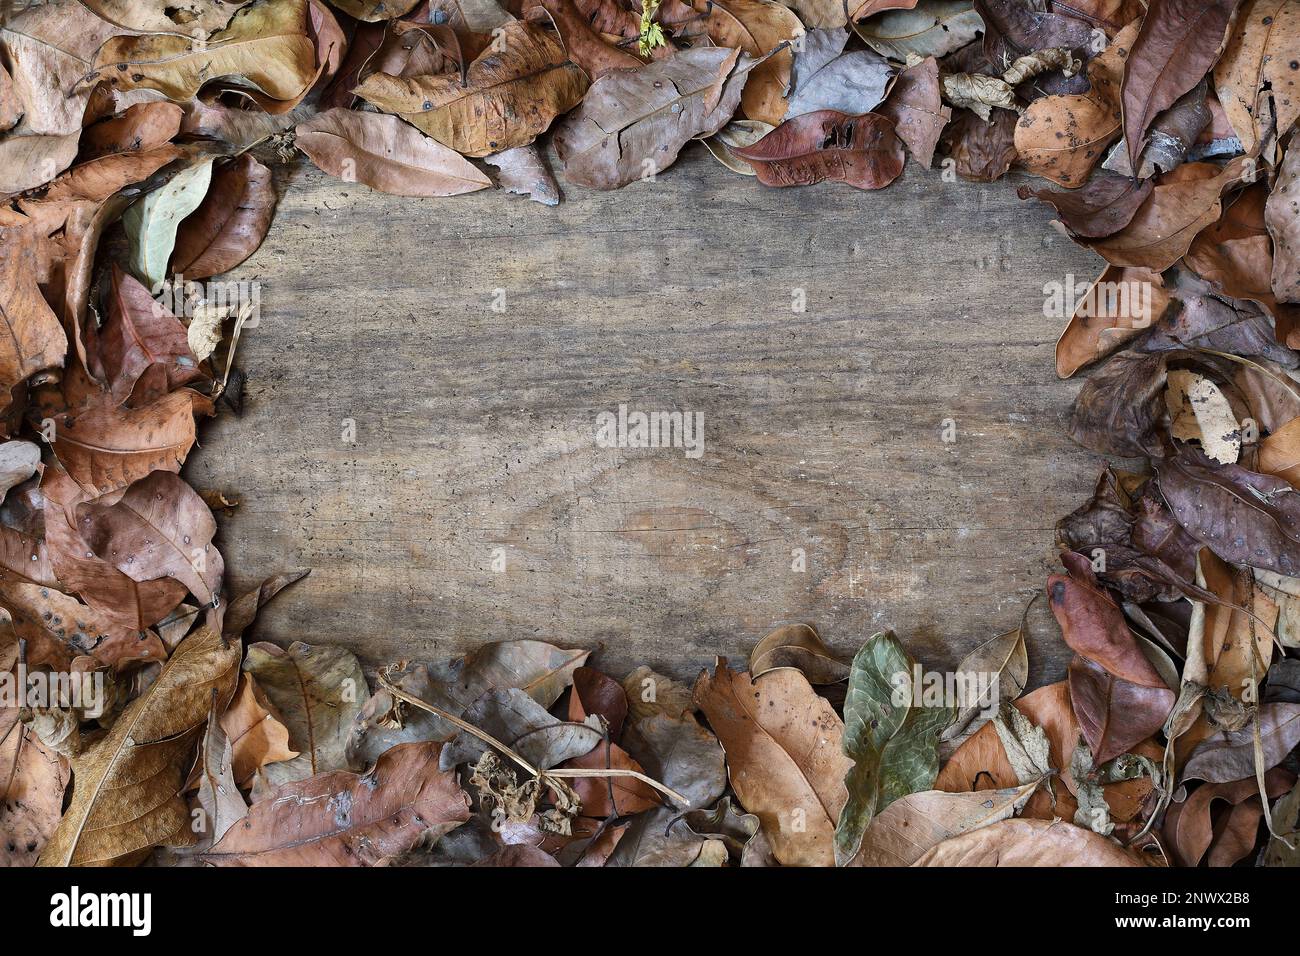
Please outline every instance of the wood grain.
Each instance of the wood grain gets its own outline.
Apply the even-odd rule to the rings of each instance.
[[[307,565],[314,573],[267,607],[253,631],[258,639],[346,644],[367,662],[438,658],[483,641],[528,637],[605,648],[597,661],[617,676],[642,663],[688,678],[720,653],[742,663],[757,640],[781,621],[814,622],[831,645],[850,654],[874,630],[892,626],[925,664],[949,668],[977,643],[1012,627],[1053,564],[1053,523],[1088,496],[1099,461],[1067,440],[1061,425],[1077,385],[1055,379],[1052,347],[1062,323],[1043,314],[1044,282],[1095,276],[1098,260],[1050,227],[1048,211],[1016,199],[1013,184],[948,183],[910,164],[903,179],[877,194],[834,185],[778,191],[730,173],[695,146],[673,170],[611,194],[569,188],[557,209],[493,191],[443,201],[391,198],[295,164],[276,170],[282,198],[268,241],[234,276],[262,280],[262,320],[239,347],[248,382],[245,414],[208,424],[186,474],[197,487],[237,493],[244,502],[218,537],[238,591],[275,571]],[[703,412],[705,452],[693,461],[679,449],[597,448],[596,417],[623,402],[637,409]],[[1031,682],[1060,679],[1069,654],[1041,605],[1032,619]],[[806,290],[807,312],[791,311],[794,288]],[[806,550],[806,572],[792,571],[794,548]],[[942,421],[955,420],[956,442],[942,441]],[[347,418],[355,421],[355,444],[341,441]],[[497,289],[505,290],[505,312],[491,308]]]

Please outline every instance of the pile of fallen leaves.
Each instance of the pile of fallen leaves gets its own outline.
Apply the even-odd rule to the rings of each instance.
[[[7,863],[668,865],[1297,864],[1300,761],[1300,149],[1289,149],[1300,110],[1300,0],[866,0],[855,9],[837,0],[62,0],[5,6],[0,41],[0,370],[0,609],[0,861]],[[892,633],[874,635],[848,663],[806,625],[784,626],[758,643],[744,673],[719,662],[689,689],[644,667],[618,680],[588,665],[589,652],[532,641],[488,644],[451,661],[394,664],[370,676],[341,648],[242,642],[260,606],[305,572],[276,575],[249,595],[226,595],[213,512],[237,504],[179,478],[199,417],[241,409],[242,379],[233,357],[257,301],[212,291],[266,236],[277,199],[270,166],[302,153],[325,172],[399,196],[439,197],[496,187],[552,204],[560,198],[544,134],[567,181],[605,190],[656,177],[695,139],[730,169],[777,188],[832,180],[868,190],[888,186],[911,160],[949,179],[998,180],[1015,165],[1062,187],[1019,191],[1055,207],[1062,228],[1108,263],[1070,315],[1056,352],[1063,378],[1093,364],[1068,428],[1081,445],[1117,459],[1086,504],[1058,525],[1064,572],[1048,579],[1047,602],[1074,657],[1065,679],[1029,692],[1025,625],[988,640],[947,677],[923,672]],[[97,692],[55,698],[60,683]]]

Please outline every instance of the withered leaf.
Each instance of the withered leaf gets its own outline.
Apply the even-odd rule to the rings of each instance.
[[[1300,38],[1300,5],[1293,0],[1247,0],[1233,23],[1225,48],[1213,71],[1216,94],[1230,125],[1248,154],[1254,154],[1275,121],[1279,134],[1289,130],[1300,116],[1300,89],[1295,69],[1291,66]]]
[[[885,102],[875,111],[895,123],[896,132],[916,161],[927,168],[931,165],[935,149],[945,127],[951,119],[952,109],[943,103],[939,79],[938,61],[933,57],[928,57],[904,70],[898,75]]]
[[[834,828],[848,795],[843,781],[853,762],[841,753],[842,722],[828,702],[818,696],[801,673],[789,669],[771,672],[753,682],[748,674],[731,671],[722,659],[712,675],[702,671],[693,694],[726,752],[728,772],[733,790],[746,810],[757,815],[779,861],[785,865],[831,865],[834,860]],[[794,826],[795,814],[803,826]]]
[[[560,42],[538,27],[522,21],[512,21],[501,27],[500,49],[490,48],[469,65],[464,86],[455,73],[403,78],[380,72],[366,78],[354,92],[383,110],[398,115],[439,142],[466,156],[480,157],[530,143],[557,118],[583,100],[588,82],[581,68],[570,62]]]
[[[1189,450],[1159,465],[1160,489],[1172,512],[1184,529],[1225,561],[1293,576],[1300,574],[1300,493],[1283,479],[1254,472],[1237,465],[1212,465]]]
[[[113,264],[108,303],[108,318],[98,336],[100,355],[114,401],[119,404],[146,405],[201,377],[203,373],[188,344],[185,326],[159,302],[155,300],[141,283]]]
[[[1001,790],[989,790],[955,793],[933,790],[914,793],[893,803],[874,818],[864,837],[861,850],[852,863],[855,867],[910,866],[931,849],[946,840],[1013,816],[1040,783],[1036,780],[1023,786]]]
[[[55,418],[54,453],[73,480],[92,498],[122,488],[156,470],[178,472],[195,440],[195,411],[211,411],[211,403],[197,393],[183,388],[169,393],[149,404],[136,408],[121,408],[103,401],[80,413],[63,413]]]
[[[92,71],[82,82],[103,81],[116,90],[153,89],[176,101],[185,101],[196,95],[207,82],[220,78],[237,78],[242,85],[273,100],[297,101],[317,77],[316,49],[307,32],[308,0],[278,0],[250,4],[237,11],[227,27],[202,40],[172,33],[112,37],[97,51]]]
[[[1253,776],[1256,770],[1256,728],[1262,745],[1262,769],[1270,769],[1281,763],[1300,741],[1300,704],[1273,702],[1260,705],[1257,713],[1258,729],[1253,721],[1241,729],[1221,731],[1207,738],[1192,753],[1183,769],[1181,780],[1199,779],[1214,783],[1227,783]]]
[[[855,22],[852,27],[868,46],[886,56],[904,63],[913,55],[921,57],[942,56],[959,48],[973,40],[984,27],[983,20],[968,0],[920,0],[908,8],[894,8],[863,22]]]
[[[276,202],[270,171],[248,152],[215,169],[207,194],[196,210],[180,223],[172,253],[171,272],[182,274],[188,279],[199,279],[227,272],[241,263],[256,251],[269,229]]]
[[[901,173],[905,162],[903,147],[888,118],[870,113],[852,117],[829,109],[801,115],[785,122],[752,146],[734,149],[735,154],[753,165],[760,182],[770,186],[794,186],[809,185],[828,180],[843,182],[858,188],[870,190],[884,188]]]
[[[1092,177],[1078,189],[1064,192],[1047,189],[1033,191],[1021,186],[1019,194],[1022,199],[1032,196],[1053,206],[1061,221],[1072,234],[1090,238],[1102,238],[1113,234],[1128,225],[1155,185],[1150,181],[1136,181],[1131,178],[1106,172],[1102,172]]]
[[[156,680],[125,708],[108,733],[72,762],[75,781],[71,802],[39,861],[44,866],[131,864],[145,853],[189,824],[189,814],[184,800],[179,795],[198,732],[208,714],[214,690],[221,707],[234,690],[239,666],[239,644],[226,645],[212,628],[202,627],[178,645]]]
[[[219,591],[224,567],[219,550],[211,543],[217,527],[214,517],[200,496],[182,479],[168,471],[158,471],[131,485],[119,500],[111,504],[87,503],[76,506],[77,527],[92,551],[139,583],[169,576],[182,584],[203,604],[211,604]]]
[[[917,860],[913,866],[1014,867],[1064,866],[1087,867],[1132,867],[1145,865],[1133,853],[1127,852],[1111,839],[1066,822],[1023,819],[1014,819],[997,822],[941,842]]]
[[[692,138],[713,135],[726,123],[735,112],[751,61],[741,61],[739,51],[722,47],[702,47],[680,51],[670,58],[633,70],[607,74],[594,82],[580,106],[557,127],[553,141],[568,181],[601,189],[616,189],[637,179],[662,172],[675,161],[682,147]]]
[[[266,764],[261,771],[271,787],[350,766],[345,748],[348,732],[368,693],[365,675],[355,656],[341,647],[294,642],[286,649],[267,642],[248,645],[242,671],[252,676],[290,732],[290,746],[300,752],[296,758]]]
[[[1121,101],[1131,170],[1139,170],[1141,154],[1146,144],[1146,131],[1156,117],[1197,85],[1214,64],[1222,47],[1229,21],[1242,0],[1151,0],[1125,66]]]
[[[1266,204],[1265,218],[1268,230],[1273,240],[1273,265],[1271,279],[1272,291],[1278,301],[1286,303],[1300,303],[1300,146],[1294,145],[1287,151]],[[1295,8],[1300,11],[1300,3]]]
[[[0,253],[0,315],[7,333],[0,341],[0,412],[7,410],[11,402],[14,387],[38,372],[62,365],[69,344],[63,328],[43,297],[38,286],[34,244],[22,233],[11,238],[6,236],[5,248]]]
[[[801,671],[812,684],[831,684],[846,679],[850,669],[849,664],[837,659],[811,624],[784,625],[765,636],[751,651],[749,666],[752,677],[757,678],[770,671],[781,668],[791,668]]]
[[[1085,93],[1044,96],[1030,104],[1016,125],[1014,139],[1021,163],[1032,172],[1070,188],[1083,185],[1094,167],[1103,159],[1105,148],[1122,134],[1120,101],[1121,83],[1126,60],[1138,28],[1135,22],[1121,32],[1101,54],[1090,61],[1086,68],[1090,87]]]
[[[456,152],[392,116],[341,109],[333,109],[317,115],[297,127],[296,145],[320,168],[347,181],[358,181],[382,192],[408,196],[452,196],[488,187],[492,184],[485,175]]]
[[[439,742],[401,744],[386,752],[366,774],[360,775],[346,771],[330,771],[284,785],[251,806],[246,820],[231,829],[202,859],[216,866],[373,866],[409,850],[429,836],[438,837],[470,818],[469,802],[453,772],[439,770]]]

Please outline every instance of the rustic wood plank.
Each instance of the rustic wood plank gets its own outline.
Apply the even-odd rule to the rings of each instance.
[[[446,201],[391,198],[296,165],[278,171],[283,197],[270,237],[238,275],[262,279],[262,319],[239,349],[249,381],[245,414],[208,425],[187,473],[197,487],[232,490],[245,500],[219,537],[238,590],[275,571],[305,565],[315,570],[261,615],[258,638],[345,643],[369,663],[439,657],[486,640],[532,637],[573,644],[604,643],[603,665],[619,674],[643,662],[685,678],[722,653],[740,661],[769,628],[788,619],[815,622],[832,645],[849,653],[874,630],[892,625],[925,663],[949,668],[976,644],[1012,626],[1052,565],[1052,524],[1087,497],[1098,462],[1066,439],[1061,426],[1077,384],[1057,381],[1051,356],[1061,321],[1043,315],[1044,282],[1095,276],[1097,259],[1050,228],[1048,212],[1016,199],[1013,185],[952,183],[914,167],[889,189],[871,195],[838,185],[776,191],[728,172],[697,148],[655,181],[608,194],[568,188],[558,209],[495,192]],[[637,409],[703,412],[705,453],[692,461],[679,449],[597,448],[596,417],[623,402]],[[1040,601],[1030,650],[1034,683],[1063,677],[1067,653]],[[807,312],[792,312],[792,289],[805,289]],[[955,420],[956,442],[942,441],[941,422]],[[806,572],[791,570],[796,548],[806,551]],[[348,419],[355,421],[355,444],[341,440]],[[504,289],[505,312],[491,308]]]

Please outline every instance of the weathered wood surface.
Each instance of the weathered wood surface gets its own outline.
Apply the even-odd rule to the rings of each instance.
[[[280,169],[281,203],[270,237],[238,275],[262,279],[262,320],[239,347],[248,380],[246,414],[209,424],[187,474],[198,487],[231,490],[244,500],[219,537],[238,591],[276,570],[310,566],[314,572],[262,612],[258,638],[346,644],[371,665],[394,659],[435,659],[483,641],[534,636],[562,644],[605,645],[602,663],[617,675],[643,662],[685,678],[720,654],[744,661],[752,644],[780,621],[813,621],[833,646],[850,653],[872,631],[891,625],[924,663],[949,668],[978,643],[1012,626],[1053,565],[1053,523],[1087,497],[1099,463],[1067,440],[1061,425],[1077,386],[1054,377],[1053,344],[1062,323],[1043,314],[1044,282],[1094,276],[1097,260],[1051,228],[1047,211],[1016,198],[1013,184],[947,183],[914,167],[888,190],[870,194],[835,185],[777,191],[727,172],[698,147],[659,179],[607,194],[568,188],[558,209],[495,192],[451,200],[404,200],[333,180],[307,166]],[[702,411],[706,451],[693,461],[679,449],[604,449],[595,444],[597,415],[624,402],[640,410]],[[1060,678],[1068,655],[1041,601],[1032,617],[1031,680]],[[807,312],[792,311],[794,288],[806,290]],[[955,420],[956,442],[944,444],[941,422]],[[791,570],[797,548],[806,551],[806,572]],[[349,419],[355,421],[355,444],[341,440]],[[505,289],[505,312],[491,308],[497,290]]]

